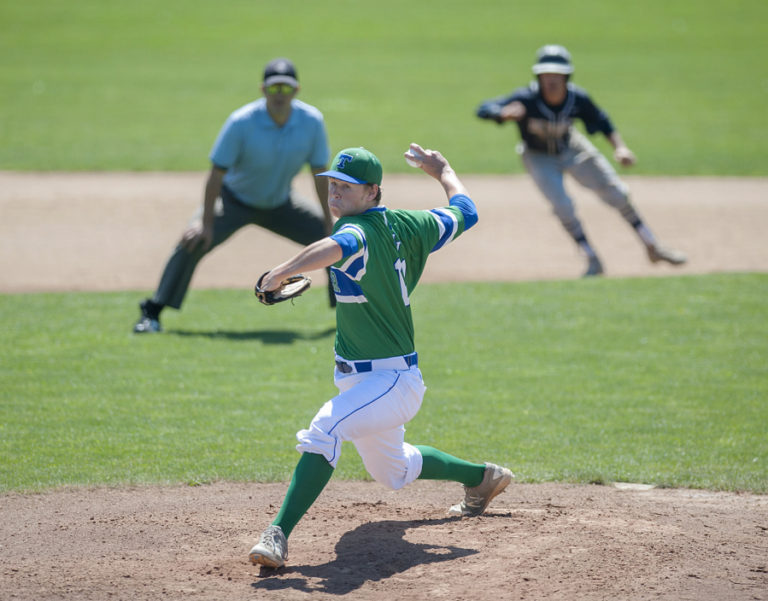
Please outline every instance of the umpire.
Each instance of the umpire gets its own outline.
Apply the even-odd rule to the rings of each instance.
[[[586,277],[603,274],[603,266],[595,250],[588,240],[571,198],[564,188],[564,174],[569,173],[582,185],[592,190],[606,203],[615,208],[638,235],[645,247],[650,261],[679,265],[687,262],[684,254],[660,245],[631,202],[627,186],[621,181],[610,163],[585,136],[573,127],[573,121],[580,118],[589,134],[602,132],[614,148],[614,160],[626,166],[634,164],[635,158],[605,112],[595,104],[585,90],[569,82],[573,70],[570,53],[561,45],[546,45],[537,51],[537,60],[532,69],[537,79],[525,87],[517,89],[511,94],[484,102],[476,111],[478,117],[502,123],[513,120],[517,123],[522,141],[518,148],[524,165],[537,186],[550,203],[556,216],[587,258]]]
[[[205,187],[203,205],[187,227],[166,265],[154,296],[140,303],[141,316],[133,328],[136,333],[161,332],[160,313],[167,306],[179,310],[198,262],[208,253],[245,225],[255,224],[302,245],[307,245],[330,234],[331,226],[327,187],[323,179],[313,178],[320,205],[296,195],[291,186],[292,180],[307,163],[314,174],[325,171],[330,155],[323,114],[316,108],[295,98],[300,88],[296,68],[287,58],[278,58],[266,64],[261,89],[264,96],[234,111],[225,122],[209,154],[212,165]],[[329,287],[330,306],[335,306],[335,297]]]

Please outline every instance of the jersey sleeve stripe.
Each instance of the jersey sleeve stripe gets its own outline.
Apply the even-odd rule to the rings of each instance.
[[[338,265],[338,269],[347,275],[351,279],[358,281],[365,275],[368,258],[368,250],[367,241],[364,232],[360,227],[350,224],[346,224],[339,229],[334,235],[351,235],[357,240],[358,244],[356,251],[343,257],[343,261]],[[353,250],[348,247],[348,251]]]
[[[429,211],[438,223],[440,235],[438,241],[430,252],[435,252],[453,240],[457,235],[459,227],[457,216],[451,211],[447,209],[442,208]]]

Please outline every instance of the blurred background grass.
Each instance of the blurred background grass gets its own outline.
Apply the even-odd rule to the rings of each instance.
[[[501,173],[522,171],[513,149],[518,136],[514,126],[501,127],[474,118],[474,110],[481,101],[528,83],[536,48],[555,41],[570,48],[576,65],[575,82],[586,87],[611,116],[640,160],[634,173],[766,175],[768,115],[761,108],[768,99],[768,5],[764,0],[653,1],[617,4],[608,0],[554,1],[543,4],[491,0],[477,5],[456,0],[310,3],[294,0],[275,2],[243,0],[169,0],[165,2],[101,0],[31,0],[0,5],[0,170],[206,170],[207,154],[229,112],[258,96],[263,64],[281,54],[296,61],[303,87],[300,98],[319,107],[326,116],[332,149],[363,144],[379,154],[387,171],[408,170],[400,155],[411,140],[443,150],[459,172]]]

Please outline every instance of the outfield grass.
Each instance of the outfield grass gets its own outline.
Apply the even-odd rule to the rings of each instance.
[[[611,482],[632,481],[667,486],[768,492],[768,335],[768,275],[744,275],[464,285],[422,285],[414,296],[417,342],[428,390],[422,411],[408,427],[408,441],[433,445],[475,461],[492,460],[511,466],[521,481]],[[71,485],[287,480],[297,460],[294,435],[333,392],[331,368],[334,320],[322,289],[312,290],[292,306],[261,307],[248,291],[192,291],[182,312],[165,315],[166,334],[138,337],[130,333],[140,293],[0,295],[0,323],[5,339],[0,354],[0,490],[38,490]],[[352,446],[346,444],[336,477],[361,478],[366,475]]]
[[[768,115],[762,111],[768,92],[768,4],[763,0],[648,1],[618,4],[609,0],[554,0],[544,3],[512,3],[502,0],[473,3],[457,0],[309,3],[297,0],[274,2],[246,0],[198,1],[37,0],[0,3],[0,169],[43,170],[203,170],[216,134],[228,113],[257,96],[262,66],[275,55],[288,55],[296,60],[304,87],[301,97],[325,112],[333,149],[362,144],[379,154],[388,172],[408,170],[401,156],[410,140],[441,149],[462,173],[505,173],[522,171],[513,149],[517,136],[514,126],[500,127],[473,117],[480,101],[528,83],[535,50],[544,43],[561,42],[571,49],[576,64],[575,82],[586,87],[609,112],[640,160],[633,173],[668,174],[766,175]]]

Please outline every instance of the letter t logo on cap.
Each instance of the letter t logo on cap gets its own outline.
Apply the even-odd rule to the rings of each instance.
[[[340,154],[338,158],[337,166],[337,169],[343,169],[346,165],[349,162],[353,160],[352,156],[348,154]]]

